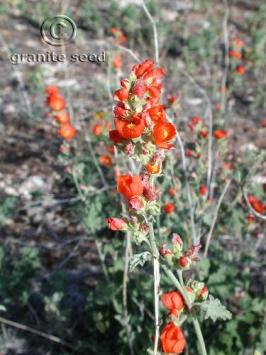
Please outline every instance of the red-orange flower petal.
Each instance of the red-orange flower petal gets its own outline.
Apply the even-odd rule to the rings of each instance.
[[[112,165],[112,158],[110,156],[106,155],[101,155],[103,156],[100,156],[99,160],[101,164],[107,167],[111,167]]]
[[[165,213],[168,214],[169,214],[173,213],[175,209],[175,205],[173,203],[169,202],[165,204],[163,208]]]
[[[184,307],[184,301],[182,295],[177,291],[174,291],[165,293],[161,296],[161,300],[163,304],[172,315],[178,316],[178,314]]]
[[[127,100],[127,99],[129,95],[129,94],[126,88],[122,87],[122,88],[116,91],[114,95],[114,99],[120,101],[124,102],[123,101]]]
[[[153,122],[164,121],[166,117],[165,106],[163,105],[159,105],[152,107],[149,110],[148,108],[148,112],[150,116],[150,117]]]
[[[218,129],[213,132],[213,136],[218,140],[228,137],[228,131],[222,129]]]
[[[138,176],[125,175],[121,175],[117,177],[117,188],[120,193],[129,200],[133,197],[137,196],[141,196],[143,193],[143,187],[141,178]]]
[[[65,124],[70,123],[70,118],[69,114],[65,111],[64,110],[59,112],[54,116],[56,120],[56,121],[60,123],[61,124]]]
[[[69,124],[63,124],[59,129],[58,134],[63,138],[68,141],[70,141],[75,137],[77,132],[75,127],[73,125]]]
[[[143,119],[138,116],[134,116],[129,120],[121,120],[117,118],[115,118],[115,126],[121,137],[125,139],[131,139],[140,137],[143,132],[145,128],[145,123]]]
[[[159,122],[154,126],[153,133],[154,141],[157,146],[161,148],[169,149],[173,147],[173,145],[169,141],[173,140],[176,134],[176,129],[174,125],[172,123],[168,122]]]
[[[48,105],[52,111],[60,111],[64,109],[65,105],[65,101],[63,96],[55,94],[50,96],[49,97],[47,101]]]
[[[163,352],[167,353],[178,354],[182,353],[186,344],[186,340],[185,339],[181,328],[176,326],[173,322],[166,324],[161,334],[160,338],[163,351]]]

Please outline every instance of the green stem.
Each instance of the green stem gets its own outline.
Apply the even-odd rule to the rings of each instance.
[[[160,271],[159,254],[158,249],[156,243],[153,226],[152,221],[150,224],[149,222],[150,233],[149,235],[150,239],[151,249],[153,257],[153,261],[154,281],[154,303],[155,325],[155,337],[154,344],[153,355],[157,355],[158,346],[159,340],[159,326],[160,328],[159,319],[159,303],[160,281]]]
[[[193,323],[194,327],[198,340],[200,346],[201,354],[203,355],[207,355],[206,347],[205,344],[201,329],[198,319],[193,317]]]

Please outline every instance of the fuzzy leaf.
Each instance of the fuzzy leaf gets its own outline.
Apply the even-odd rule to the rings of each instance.
[[[217,319],[228,320],[226,319],[231,319],[232,315],[226,308],[226,307],[222,305],[219,299],[215,299],[214,297],[210,295],[209,300],[202,304],[201,306],[201,310],[203,311],[205,320],[206,319],[211,318],[214,323]]]
[[[151,259],[151,253],[147,251],[137,254],[135,254],[130,262],[129,269],[130,273],[131,272],[137,267],[140,266],[144,266],[144,265],[146,261]]]

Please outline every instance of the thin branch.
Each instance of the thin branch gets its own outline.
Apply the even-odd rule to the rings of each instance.
[[[153,29],[154,39],[154,47],[155,57],[155,61],[159,66],[159,51],[158,38],[158,34],[157,27],[155,21],[147,7],[144,0],[142,0],[142,5],[143,9],[152,25]]]
[[[150,239],[151,249],[153,257],[153,263],[154,285],[154,304],[155,326],[155,335],[154,344],[153,355],[157,355],[159,339],[160,324],[159,319],[159,304],[160,282],[160,271],[159,254],[156,243],[153,227],[153,222],[149,223],[150,233]]]
[[[0,322],[7,325],[14,327],[18,329],[26,331],[36,335],[42,337],[51,341],[65,346],[69,348],[74,349],[74,347],[70,344],[64,341],[58,337],[43,332],[30,327],[23,324],[18,323],[7,319],[2,317],[0,317]]]
[[[223,23],[223,34],[224,38],[225,56],[225,68],[223,77],[221,91],[222,89],[221,98],[221,104],[222,112],[226,112],[226,86],[230,61],[229,56],[229,40],[228,27],[229,11],[228,0],[223,0],[225,9],[225,11]]]
[[[126,238],[125,259],[124,265],[123,282],[123,302],[124,320],[127,334],[129,350],[130,350],[130,354],[132,355],[135,353],[133,347],[132,337],[130,333],[129,317],[128,310],[128,299],[127,295],[128,289],[127,287],[128,283],[129,260],[130,242],[130,234],[128,231],[126,234]]]
[[[182,74],[195,86],[205,99],[207,103],[207,105],[208,111],[207,109],[208,117],[208,132],[209,130],[208,139],[208,165],[207,180],[207,184],[208,188],[210,188],[212,176],[212,145],[213,137],[212,139],[213,125],[213,118],[212,107],[210,99],[207,93],[194,79],[194,78],[190,76],[187,72],[183,71],[182,70]]]
[[[247,204],[249,208],[252,213],[253,214],[257,217],[265,221],[266,221],[266,215],[263,215],[255,210],[254,209],[250,203],[248,199],[247,194],[244,189],[243,187],[242,189],[242,193],[246,203]]]
[[[178,143],[180,148],[182,164],[183,169],[185,176],[185,183],[187,194],[188,201],[189,205],[190,217],[191,229],[192,235],[193,245],[197,245],[199,241],[197,240],[197,236],[195,224],[194,214],[194,210],[192,198],[191,190],[188,182],[187,169],[185,152],[183,143],[180,135],[177,129],[176,131],[176,135]]]
[[[206,242],[204,253],[204,257],[206,258],[207,256],[210,243],[213,233],[214,228],[217,220],[220,207],[227,191],[231,183],[231,180],[228,180],[220,197],[218,201],[216,209],[214,213],[211,226],[207,237]]]
[[[140,59],[132,50],[121,45],[117,45],[116,47],[123,51],[128,53],[136,62],[140,62]]]

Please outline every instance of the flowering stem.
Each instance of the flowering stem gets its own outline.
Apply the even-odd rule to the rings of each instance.
[[[132,355],[134,354],[132,339],[130,332],[129,318],[128,313],[128,303],[127,294],[128,274],[129,262],[130,242],[130,234],[128,233],[127,232],[126,237],[125,259],[123,278],[123,300],[124,316],[124,320],[127,334],[128,342],[130,353]]]
[[[160,281],[160,271],[159,254],[156,243],[153,226],[152,221],[149,225],[150,231],[150,241],[151,249],[153,257],[153,261],[154,281],[154,303],[155,325],[155,336],[153,354],[157,355],[158,346],[159,338],[159,303]]]
[[[198,319],[193,317],[193,323],[196,334],[199,342],[201,353],[203,355],[207,355],[207,353],[203,336],[201,330],[200,325],[198,321]]]
[[[166,274],[177,288],[179,290],[183,297],[188,308],[189,310],[191,307],[191,305],[185,289],[183,288],[181,284],[171,270],[170,271],[166,265],[162,265],[162,267]],[[196,334],[200,345],[201,353],[203,355],[207,355],[205,344],[201,330],[199,323],[196,317],[194,315],[193,319],[193,323]],[[180,274],[180,278],[182,279],[182,277]]]
[[[145,13],[151,23],[153,28],[154,42],[155,61],[158,65],[159,63],[159,49],[158,38],[158,34],[157,27],[155,21],[147,7],[144,0],[142,2],[142,6]]]

